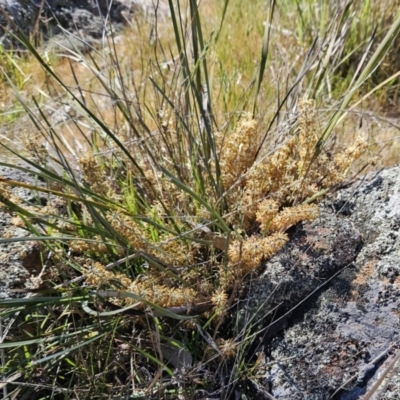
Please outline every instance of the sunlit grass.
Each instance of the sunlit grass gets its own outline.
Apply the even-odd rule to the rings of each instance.
[[[268,6],[264,1],[244,2],[230,1],[224,15],[225,2],[201,2],[200,12],[204,23],[204,40],[208,45],[207,60],[213,91],[210,96],[215,107],[214,117],[218,123],[225,123],[227,115],[252,106],[247,103],[251,92],[255,90],[258,62],[268,15]],[[281,83],[287,81],[286,86],[293,84],[314,38],[318,35],[322,39],[324,30],[332,28],[329,17],[340,10],[338,3],[315,2],[307,0],[299,2],[283,2],[275,7],[266,69],[267,77],[263,80],[258,102],[257,118],[264,124],[273,114],[277,98],[281,98],[286,89]],[[111,46],[115,52],[114,62],[118,62],[119,66],[125,77],[124,84],[129,92],[135,91],[137,98],[132,98],[132,102],[150,101],[148,76],[159,68],[162,74],[173,79],[178,64],[172,55],[177,53],[173,29],[168,15],[164,14],[157,21],[157,30],[151,17],[139,17],[127,25]],[[382,3],[355,2],[346,14],[352,17],[344,26],[350,30],[344,48],[334,57],[342,57],[344,61],[335,65],[335,69],[326,76],[324,83],[329,89],[327,93],[332,101],[339,96],[351,80],[376,25],[375,43],[379,42],[395,15],[396,5],[392,1],[388,7]],[[117,116],[110,106],[111,102],[91,70],[72,56],[66,57],[67,51],[53,49],[44,52],[44,57],[50,64],[55,73],[63,77],[66,84],[72,88],[77,86],[71,67],[79,78],[79,84],[90,106],[91,98],[96,98],[96,106],[107,124],[114,123]],[[41,68],[37,60],[30,56],[20,58],[10,53],[2,53],[2,68],[11,78],[23,97],[28,101],[34,93],[39,104],[51,106],[52,99],[57,99],[59,87]],[[0,102],[3,112],[0,120],[13,132],[13,124],[18,129],[19,113],[13,110],[20,108],[7,82],[3,79],[0,86]],[[388,108],[396,98],[397,78],[390,86],[386,86],[374,95],[374,100],[368,99],[365,103],[377,111],[381,107]],[[370,87],[396,71],[397,40],[392,51],[369,83]],[[93,59],[102,69],[106,77],[115,74],[107,54],[110,50],[106,43],[99,43],[98,51],[92,54]],[[76,128],[69,122],[60,127],[62,134],[69,138],[77,138]],[[182,2],[181,9],[186,16],[189,12]],[[218,31],[223,14],[224,20],[222,30]],[[361,96],[369,89],[366,85]],[[311,78],[311,73],[304,82]]]

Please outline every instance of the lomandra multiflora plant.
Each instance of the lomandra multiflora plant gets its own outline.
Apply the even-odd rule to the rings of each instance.
[[[81,272],[87,284],[107,290],[125,291],[136,294],[142,301],[137,302],[136,309],[144,309],[149,302],[164,308],[179,307],[187,311],[199,304],[209,303],[208,314],[223,315],[233,289],[251,272],[255,272],[262,262],[280,250],[288,240],[287,229],[300,222],[315,219],[318,215],[318,205],[305,202],[326,188],[331,187],[346,178],[351,166],[367,148],[367,142],[359,136],[352,146],[341,152],[316,154],[315,149],[320,136],[316,123],[314,101],[304,99],[299,102],[297,130],[288,134],[279,147],[257,159],[260,140],[257,122],[248,114],[243,114],[232,131],[225,136],[213,131],[219,155],[218,161],[223,188],[222,196],[217,198],[212,182],[205,176],[200,178],[189,168],[179,171],[188,187],[196,187],[201,179],[202,190],[208,199],[208,203],[199,200],[189,191],[176,184],[176,179],[165,173],[177,161],[167,148],[186,153],[185,158],[190,159],[190,145],[178,136],[176,116],[160,112],[160,124],[164,141],[151,161],[147,152],[132,148],[137,166],[124,170],[123,177],[115,173],[111,160],[90,152],[78,157],[85,189],[89,191],[93,201],[106,208],[103,224],[111,229],[114,240],[95,234],[97,228],[88,204],[82,203],[79,213],[74,213],[71,220],[55,221],[52,231],[53,236],[67,232],[83,237],[69,242],[68,251],[81,258]],[[127,254],[136,254],[134,274],[113,271],[99,260],[110,260],[110,253],[122,259]],[[218,217],[230,231],[209,228],[215,224],[213,210],[220,205],[224,212]],[[118,152],[118,165],[130,165],[131,161],[126,154]],[[209,165],[212,176],[216,176],[215,163]],[[32,141],[26,145],[36,150],[31,156],[39,156]],[[66,194],[71,190],[66,186],[60,190]],[[2,196],[7,197],[7,192],[2,188]],[[49,215],[48,207],[41,212]],[[91,231],[90,241],[86,240]]]
[[[15,341],[15,346],[31,346],[23,355],[23,364],[30,363],[34,377],[39,364],[51,379],[52,388],[76,387],[84,393],[88,386],[100,394],[138,393],[139,388],[145,390],[143,398],[170,385],[193,392],[194,387],[213,389],[223,399],[229,389],[226,380],[230,373],[221,363],[230,356],[245,374],[241,346],[248,344],[245,333],[240,337],[230,337],[230,330],[218,330],[224,322],[229,326],[229,308],[246,293],[247,283],[261,270],[262,262],[281,250],[288,241],[287,229],[300,222],[318,218],[318,201],[324,193],[349,175],[352,165],[367,149],[367,141],[354,135],[351,145],[343,149],[334,146],[329,137],[360,86],[381,60],[395,33],[389,32],[383,44],[364,68],[361,62],[359,76],[325,119],[307,94],[322,93],[334,67],[330,65],[330,56],[338,62],[341,58],[326,43],[335,43],[338,53],[346,31],[342,25],[345,15],[340,14],[318,49],[311,49],[292,88],[288,89],[285,102],[301,82],[308,87],[302,99],[290,105],[296,120],[275,125],[284,102],[265,124],[258,114],[270,32],[268,23],[257,79],[253,80],[239,105],[256,104],[250,112],[243,106],[220,122],[208,64],[220,37],[218,32],[205,42],[196,1],[188,1],[187,15],[171,1],[170,8],[176,56],[166,69],[158,57],[167,54],[160,38],[155,45],[155,59],[143,64],[141,79],[129,86],[114,42],[100,59],[72,51],[70,66],[74,79],[78,79],[77,67],[90,72],[89,86],[84,81],[72,89],[20,34],[20,39],[45,70],[49,86],[58,94],[62,105],[69,104],[78,116],[70,126],[81,140],[75,150],[43,108],[32,110],[20,93],[16,93],[32,120],[36,131],[26,137],[26,149],[31,155],[18,154],[49,184],[46,188],[1,179],[0,199],[9,210],[17,214],[14,223],[27,228],[42,246],[44,271],[35,285],[37,290],[48,289],[54,296],[0,302],[0,307],[37,307],[29,316],[37,330],[34,339]],[[12,194],[11,185],[26,187],[49,195],[47,207],[43,208],[26,204]],[[171,361],[171,346],[186,359],[184,375],[179,361]],[[10,374],[22,365],[10,360]],[[241,380],[236,376],[231,381],[234,387]],[[391,28],[398,32],[400,20]],[[51,338],[57,345],[45,345]],[[93,78],[97,79],[98,87],[94,90]],[[183,394],[173,391],[171,398]],[[171,378],[163,382],[165,372]],[[118,388],[108,385],[120,382]],[[272,22],[273,7],[268,17]],[[211,379],[206,370],[216,375]],[[171,363],[179,372],[171,371]]]
[[[223,138],[215,133],[224,192],[222,197],[214,200],[225,204],[225,213],[221,216],[230,228],[229,235],[208,234],[209,245],[187,239],[188,228],[198,226],[196,234],[200,236],[202,226],[207,227],[212,224],[213,216],[209,209],[181,189],[159,170],[175,162],[162,149],[158,155],[158,166],[152,165],[137,152],[136,159],[143,172],[130,175],[129,180],[138,184],[130,186],[129,206],[137,208],[145,201],[140,214],[164,227],[161,232],[141,218],[135,218],[125,212],[127,199],[120,187],[113,189],[113,183],[93,154],[79,158],[85,181],[94,193],[122,203],[121,211],[117,206],[106,214],[107,223],[126,241],[125,249],[118,255],[122,257],[127,246],[133,251],[155,260],[164,267],[160,269],[158,265],[150,265],[133,279],[123,274],[116,274],[109,271],[101,263],[92,261],[95,256],[109,251],[104,244],[102,252],[97,243],[73,241],[69,246],[74,252],[90,255],[89,260],[81,267],[86,281],[95,286],[102,284],[103,288],[125,290],[136,294],[145,300],[165,308],[182,307],[189,309],[198,303],[211,302],[212,312],[223,314],[226,309],[227,299],[235,285],[267,259],[281,249],[288,240],[286,230],[301,221],[312,220],[318,216],[318,205],[303,202],[325,188],[335,185],[346,177],[353,162],[366,150],[367,142],[359,137],[351,147],[332,156],[324,152],[315,157],[315,146],[320,136],[315,124],[315,113],[313,100],[302,100],[299,104],[299,117],[298,130],[287,138],[280,147],[260,160],[255,158],[259,143],[257,124],[248,113],[243,115],[232,132]],[[166,128],[169,142],[179,145],[173,117],[164,116],[160,124]],[[212,199],[213,191],[211,183],[205,179],[202,184],[207,195]],[[87,211],[83,209],[87,222],[90,217]],[[193,188],[196,184],[195,176],[191,176]],[[171,233],[178,231],[183,233],[181,237]],[[182,171],[190,176],[192,171]],[[143,301],[138,307],[146,307]],[[226,250],[227,263],[224,256]]]

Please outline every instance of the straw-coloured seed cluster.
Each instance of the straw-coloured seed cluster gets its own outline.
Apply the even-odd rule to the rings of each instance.
[[[114,168],[109,159],[86,153],[79,161],[86,188],[95,194],[93,201],[106,209],[103,217],[118,239],[105,243],[101,234],[92,234],[91,241],[83,240],[72,241],[69,249],[88,260],[82,267],[87,283],[105,288],[131,291],[146,300],[164,307],[173,307],[211,301],[216,314],[224,314],[228,300],[228,296],[234,285],[284,246],[288,239],[285,230],[301,221],[312,220],[318,217],[319,209],[316,204],[305,204],[304,200],[341,181],[347,176],[350,166],[366,150],[367,142],[359,137],[350,148],[332,155],[326,151],[315,152],[320,135],[316,125],[314,106],[311,100],[301,100],[299,104],[299,115],[296,130],[277,148],[264,157],[257,157],[261,139],[256,121],[248,114],[242,116],[234,130],[225,137],[215,132],[215,142],[218,148],[218,167],[211,157],[206,165],[202,154],[195,169],[189,162],[193,149],[184,139],[173,116],[164,112],[160,114],[160,125],[164,131],[164,140],[154,151],[152,163],[146,150],[136,149],[136,168],[128,169],[123,182],[110,177],[119,175],[106,173]],[[201,191],[214,210],[224,203],[222,218],[231,231],[229,240],[218,230],[205,238],[195,226],[213,226],[214,216],[208,207],[170,179],[161,168],[176,174],[177,161],[187,159],[187,163],[180,163],[179,179],[195,192]],[[101,260],[109,254],[111,248],[120,257],[132,252],[137,254],[136,263],[152,260],[134,276],[107,270]],[[215,177],[220,169],[224,194],[218,197],[210,177],[200,177],[201,168],[211,170]],[[88,227],[93,226],[91,211],[82,205],[81,218]],[[124,154],[117,154],[126,166],[131,162]],[[11,196],[4,185],[0,190],[2,196]],[[69,231],[78,230],[77,225],[70,224]],[[217,247],[215,234],[219,234]]]
[[[299,117],[297,131],[269,156],[260,161],[255,158],[260,141],[256,122],[248,115],[244,115],[233,132],[227,137],[223,138],[216,134],[216,141],[220,148],[220,164],[227,203],[226,221],[232,228],[232,239],[228,251],[228,265],[223,265],[222,258],[208,252],[209,260],[204,260],[204,246],[161,232],[154,233],[154,229],[136,219],[124,215],[110,221],[113,228],[126,238],[134,250],[152,254],[167,265],[179,270],[179,279],[174,279],[171,275],[151,266],[146,274],[131,281],[119,277],[125,288],[150,301],[166,307],[211,300],[216,313],[223,314],[227,301],[227,295],[237,281],[260,265],[261,261],[278,252],[288,240],[285,230],[301,221],[316,219],[320,210],[316,204],[301,204],[302,200],[312,196],[320,190],[337,183],[345,178],[352,163],[365,151],[367,143],[359,137],[352,147],[333,156],[323,152],[315,156],[315,149],[319,136],[315,121],[313,101],[304,100],[299,103]],[[153,168],[146,167],[147,181],[153,184],[166,206],[171,210],[177,210],[174,221],[183,231],[187,230],[182,214],[188,218],[210,216],[209,212]],[[163,224],[171,224],[166,217],[165,209],[155,200],[146,214]],[[170,140],[175,141],[174,123],[164,121]],[[86,273],[87,281],[92,284],[98,283],[93,271]],[[88,175],[87,179],[97,185],[97,179]],[[98,264],[96,268],[100,273],[102,269]],[[112,274],[114,280],[120,275]],[[198,260],[204,261],[196,266]],[[148,198],[154,196],[148,192]],[[187,287],[181,285],[183,280]]]

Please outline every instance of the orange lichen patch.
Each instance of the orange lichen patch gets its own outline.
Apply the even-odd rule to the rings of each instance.
[[[373,259],[364,264],[363,266],[357,274],[357,276],[352,282],[353,285],[361,285],[366,283],[373,275],[375,271],[376,262],[378,262],[374,259]]]
[[[358,287],[368,282],[368,281],[373,275],[375,271],[376,262],[378,262],[374,259],[365,263],[357,274],[356,278],[352,281],[352,297],[356,299],[358,296]]]
[[[316,230],[316,234],[314,235],[307,235],[305,242],[310,248],[311,249],[317,251],[324,251],[328,250],[328,252],[331,248],[331,244],[327,242],[326,242],[325,238],[330,237],[328,236],[332,234],[332,229],[325,227],[327,228],[321,227],[317,227]]]
[[[386,278],[384,279],[384,283],[387,284],[394,285],[400,288],[400,276],[396,275],[391,278]]]

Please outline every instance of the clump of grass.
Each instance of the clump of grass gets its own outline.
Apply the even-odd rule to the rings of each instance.
[[[83,55],[78,50],[69,52],[70,75],[75,84],[72,88],[21,34],[19,38],[44,69],[50,93],[57,94],[60,107],[70,106],[72,118],[67,125],[75,140],[73,144],[36,99],[31,107],[16,88],[16,94],[37,129],[26,139],[29,157],[19,154],[48,184],[48,188],[0,179],[0,199],[40,245],[43,253],[43,274],[33,283],[40,296],[0,301],[14,338],[0,345],[11,350],[2,371],[14,393],[29,395],[35,389],[43,396],[61,395],[83,398],[95,398],[103,396],[194,398],[208,392],[225,399],[247,381],[263,362],[260,357],[253,365],[246,365],[246,350],[254,334],[249,331],[232,338],[226,315],[246,289],[247,280],[258,271],[261,263],[280,250],[288,240],[286,231],[295,224],[318,217],[318,199],[350,174],[352,163],[360,157],[369,145],[362,137],[354,136],[351,147],[338,149],[331,137],[355,94],[383,58],[400,25],[397,19],[388,35],[344,95],[322,119],[316,112],[326,90],[327,64],[341,61],[324,50],[332,43],[345,40],[340,28],[346,21],[343,12],[321,42],[315,42],[299,70],[270,113],[259,101],[265,97],[264,87],[270,62],[269,55],[274,7],[270,9],[260,61],[234,109],[226,115],[226,102],[220,102],[220,84],[213,85],[219,75],[217,53],[227,8],[223,9],[218,31],[205,36],[198,3],[190,0],[187,4],[169,2],[174,43],[152,37],[137,78],[128,72],[112,38],[104,50]],[[46,208],[30,207],[14,196],[8,186],[21,186],[50,195]],[[90,83],[78,81],[82,69],[89,71]],[[93,80],[97,81],[97,94],[92,90]],[[23,381],[15,384],[17,374]],[[22,170],[26,168],[0,163]],[[283,116],[284,106],[290,111]]]
[[[328,30],[334,28],[331,17],[345,9],[346,13],[346,23],[342,25],[342,34],[347,36],[346,41],[341,42],[343,46],[339,45],[332,48],[341,61],[333,66],[336,70],[334,77],[330,84],[333,91],[342,92],[353,78],[359,71],[359,65],[362,60],[367,61],[370,54],[377,49],[381,41],[388,31],[397,15],[400,3],[399,1],[387,2],[356,1],[348,2],[318,2],[298,0],[296,4],[296,11],[289,1],[281,7],[281,21],[282,29],[293,30],[293,20],[296,21],[295,29],[292,33],[303,45],[311,45],[315,37],[325,35]],[[384,62],[379,65],[370,80],[363,88],[364,93],[375,88],[387,78],[395,75],[400,70],[397,56],[400,44],[400,38],[395,38]],[[398,88],[398,80],[395,76],[390,83],[381,88],[374,98],[374,104],[386,109],[396,104]],[[369,54],[365,52],[365,48],[371,48]]]

